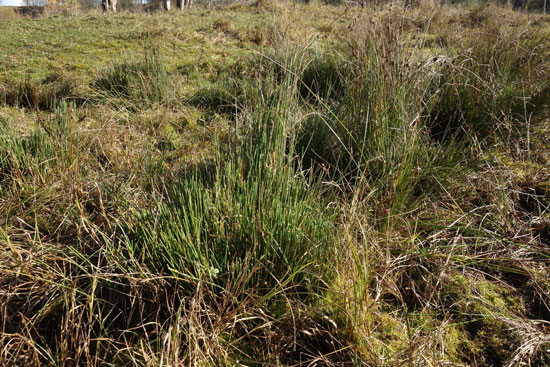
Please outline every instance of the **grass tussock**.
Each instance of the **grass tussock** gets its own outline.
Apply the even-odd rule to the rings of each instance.
[[[246,274],[241,287],[254,290],[256,294],[276,294],[297,285],[315,289],[327,271],[325,265],[329,255],[334,215],[328,205],[316,199],[317,182],[306,182],[285,151],[292,148],[292,142],[286,142],[287,122],[283,119],[287,111],[268,106],[250,121],[250,135],[213,168],[205,173],[194,172],[168,190],[167,201],[159,204],[155,212],[140,212],[129,224],[131,231],[128,235],[128,252],[132,259],[144,261],[153,271],[184,278],[194,285],[197,281],[222,286],[230,279],[238,279]],[[308,221],[309,217],[317,217],[316,221]]]
[[[529,103],[548,87],[545,82],[540,81],[548,79],[543,60],[547,57],[545,42],[539,35],[508,34],[498,29],[462,45],[464,50],[451,59],[438,60],[441,65],[438,83],[437,103],[432,113],[431,133],[441,138],[445,134],[454,133],[461,129],[463,133],[473,133],[480,138],[494,137],[495,129],[500,136],[518,133],[524,115],[530,113],[536,105]]]
[[[102,59],[99,75],[84,76],[90,86],[78,92],[88,104],[71,103],[77,88],[72,77],[56,76],[0,83],[0,365],[31,366],[180,366],[401,366],[543,366],[548,364],[550,311],[549,224],[550,199],[548,86],[548,23],[543,16],[530,17],[491,5],[470,7],[367,7],[350,15],[337,5],[262,3],[214,9],[195,9],[182,14],[116,15],[98,19],[84,15],[62,21],[133,24],[138,31],[117,40],[132,45],[134,35],[145,33],[135,22],[156,22],[154,45],[137,57]],[[61,21],[54,17],[37,20],[46,27]],[[251,48],[260,56],[234,56]],[[181,52],[183,32],[190,47]]]
[[[0,180],[7,180],[28,175],[37,172],[44,172],[50,167],[69,166],[76,150],[78,153],[78,137],[72,136],[71,125],[75,106],[62,103],[55,109],[53,117],[46,121],[42,120],[38,122],[32,132],[26,136],[22,136],[16,131],[11,130],[6,123],[2,123],[2,139],[0,143],[0,170],[2,174]]]
[[[100,73],[99,77],[92,82],[91,88],[97,91],[100,97],[108,99],[113,99],[117,103],[126,103],[134,106],[138,108],[141,106],[156,103],[161,103],[165,102],[168,96],[169,82],[168,76],[164,65],[157,50],[153,48],[149,48],[145,50],[143,61],[132,62],[128,60],[120,62],[115,62],[108,66]]]
[[[6,79],[0,82],[0,103],[11,106],[25,107],[31,109],[38,109],[51,111],[55,108],[58,102],[65,100],[79,100],[77,93],[78,83],[74,77],[66,73],[53,73],[40,80],[26,79],[22,81],[20,80],[12,80]]]

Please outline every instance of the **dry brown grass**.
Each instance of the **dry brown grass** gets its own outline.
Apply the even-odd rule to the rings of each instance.
[[[519,14],[492,5],[469,8],[441,7],[363,9],[263,2],[189,14],[189,19],[209,18],[189,36],[205,41],[202,50],[178,65],[175,56],[162,64],[167,89],[161,98],[97,95],[73,77],[0,83],[0,326],[0,365],[10,366],[184,366],[427,366],[483,366],[548,365],[550,316],[550,197],[548,91],[548,17]],[[249,135],[262,112],[279,118],[272,121],[297,122],[286,133],[283,146],[263,152],[255,166],[262,173],[278,167],[318,195],[308,206],[329,202],[325,210],[337,212],[331,234],[329,263],[304,265],[304,284],[294,284],[288,274],[273,275],[279,264],[265,262],[240,273],[208,268],[212,276],[196,279],[171,266],[156,272],[147,252],[129,254],[132,248],[152,246],[147,236],[135,232],[141,213],[159,219],[158,210],[175,213],[168,195],[178,182],[200,182],[199,193],[211,192],[207,205],[218,205],[215,228],[198,228],[197,243],[220,243],[223,234],[219,226],[235,222],[252,231],[255,243],[268,243],[273,235],[258,217],[272,211],[288,215],[260,195],[252,226],[241,223],[244,210],[232,196],[225,207],[215,200],[228,192],[215,189],[228,157]],[[411,161],[390,154],[371,145],[376,155],[365,157],[365,145],[347,143],[371,133],[367,145],[399,130],[420,145]],[[298,157],[308,151],[313,169],[301,171],[299,158],[277,167],[300,137],[297,132],[313,117],[323,116],[324,126],[302,140],[304,150],[291,150]],[[428,112],[428,91],[409,104],[408,94],[390,95],[388,91],[403,91],[404,80],[418,80],[407,93],[420,85],[431,87],[438,105]],[[456,135],[437,136],[429,124],[437,112],[455,122]],[[165,22],[167,15],[125,14],[106,19],[113,22]],[[238,42],[257,48],[264,57],[231,60]],[[227,190],[238,198],[246,182],[243,167]],[[181,45],[179,37],[158,31],[159,44]],[[422,155],[444,146],[461,159]],[[319,152],[306,150],[320,130],[324,135]],[[406,121],[385,135],[384,121]],[[329,268],[314,287],[308,275]],[[239,245],[249,238],[243,228],[241,243],[237,234],[226,237]],[[265,195],[276,183],[257,180]],[[499,74],[505,65],[513,71],[520,65],[522,73]],[[75,24],[97,21],[85,15],[74,19]],[[267,273],[265,282],[250,283],[250,278]],[[286,98],[272,97],[288,83]],[[411,187],[398,188],[409,173]],[[471,107],[491,106],[491,114]],[[275,284],[275,295],[265,289],[265,284]],[[236,253],[227,263],[240,264]],[[36,21],[58,23],[54,17]],[[447,73],[454,77],[437,85]],[[155,87],[152,76],[145,87]]]

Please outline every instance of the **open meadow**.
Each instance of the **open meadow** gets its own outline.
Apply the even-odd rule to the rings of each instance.
[[[550,366],[550,15],[519,12],[487,3],[475,5],[354,6],[260,0],[214,7],[196,6],[184,11],[103,13],[95,10],[24,17],[4,8],[0,13],[0,366],[7,366],[410,366]]]

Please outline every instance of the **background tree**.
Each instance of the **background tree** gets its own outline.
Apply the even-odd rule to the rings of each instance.
[[[48,0],[23,0],[24,7],[25,6],[45,6],[48,2]]]

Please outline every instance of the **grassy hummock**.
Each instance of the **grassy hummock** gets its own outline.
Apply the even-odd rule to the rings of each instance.
[[[518,12],[490,4],[464,6],[383,4],[362,7],[337,4],[257,1],[160,13],[75,11],[27,18],[2,11],[0,28],[0,365],[14,366],[510,366],[550,364],[550,163],[550,17]]]

